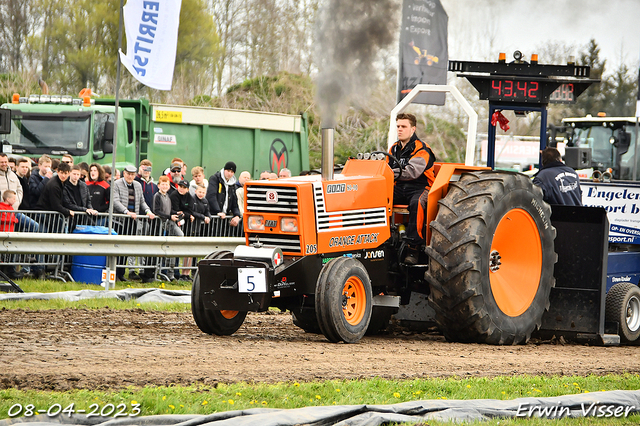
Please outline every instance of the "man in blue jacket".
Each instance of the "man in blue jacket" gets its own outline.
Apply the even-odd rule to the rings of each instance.
[[[575,170],[567,166],[562,162],[560,152],[555,148],[549,147],[541,151],[541,159],[542,163],[541,170],[534,176],[533,183],[539,186],[543,191],[543,200],[550,204],[582,206],[582,194],[580,186],[579,177]]]

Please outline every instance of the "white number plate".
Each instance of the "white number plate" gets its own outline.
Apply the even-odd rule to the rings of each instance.
[[[263,268],[238,268],[238,291],[241,293],[267,293],[266,276],[266,270]]]

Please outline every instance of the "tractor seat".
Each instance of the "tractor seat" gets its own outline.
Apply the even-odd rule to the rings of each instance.
[[[408,205],[393,205],[392,210],[393,213],[404,214],[409,214]]]

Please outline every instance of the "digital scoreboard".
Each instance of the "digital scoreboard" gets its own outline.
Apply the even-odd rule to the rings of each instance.
[[[538,102],[543,98],[540,83],[536,81],[532,81],[509,79],[501,79],[495,78],[490,80],[488,98],[492,100],[501,101]]]
[[[459,72],[458,76],[467,78],[472,85],[478,90],[480,98],[501,104],[522,104],[545,105],[549,103],[575,103],[578,96],[592,84],[601,80],[589,78],[590,68],[586,66],[578,66],[573,64],[563,65],[548,65],[533,63],[519,62],[505,63],[449,61],[449,71]]]

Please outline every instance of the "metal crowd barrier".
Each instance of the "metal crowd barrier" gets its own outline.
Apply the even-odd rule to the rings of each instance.
[[[157,253],[149,253],[145,248],[144,236],[178,238],[172,237],[171,226],[168,221],[159,218],[151,219],[147,216],[139,215],[133,220],[129,215],[113,214],[113,233],[121,236],[139,236],[139,250],[135,250],[135,254],[149,254],[149,256],[132,256],[125,252],[117,257],[115,268],[128,268],[130,275],[133,270],[139,270],[138,274],[157,279],[169,280],[176,270],[180,271],[177,275],[183,278],[197,268],[197,263],[203,256],[177,258],[169,256],[157,256]],[[78,227],[87,226],[108,226],[108,214],[102,213],[96,216],[81,212],[74,212],[74,216],[66,218],[58,212],[30,211],[12,211],[0,210],[0,231],[18,233],[72,234],[82,233],[75,240],[94,240],[100,238],[89,229]],[[74,280],[70,273],[73,258],[69,254],[10,254],[2,253],[0,257],[0,263],[4,266],[29,268],[32,272],[42,267],[49,277],[63,281]],[[181,227],[185,238],[198,237],[222,237],[236,242],[245,235],[241,224],[236,227],[230,226],[229,220],[212,217],[209,225],[199,221],[189,222]],[[20,244],[33,244],[23,239]],[[96,229],[106,235],[106,229]],[[32,250],[31,252],[40,252],[42,250]],[[90,255],[99,255],[97,252]]]
[[[0,230],[5,231],[37,233],[41,233],[62,234],[67,232],[67,224],[64,215],[58,212],[25,210],[13,211],[0,210]],[[4,254],[0,255],[0,263],[10,267],[22,266],[26,270],[39,276],[47,274],[53,278],[63,280],[72,278],[63,268],[64,257],[53,253],[36,255],[24,253],[22,254]]]

